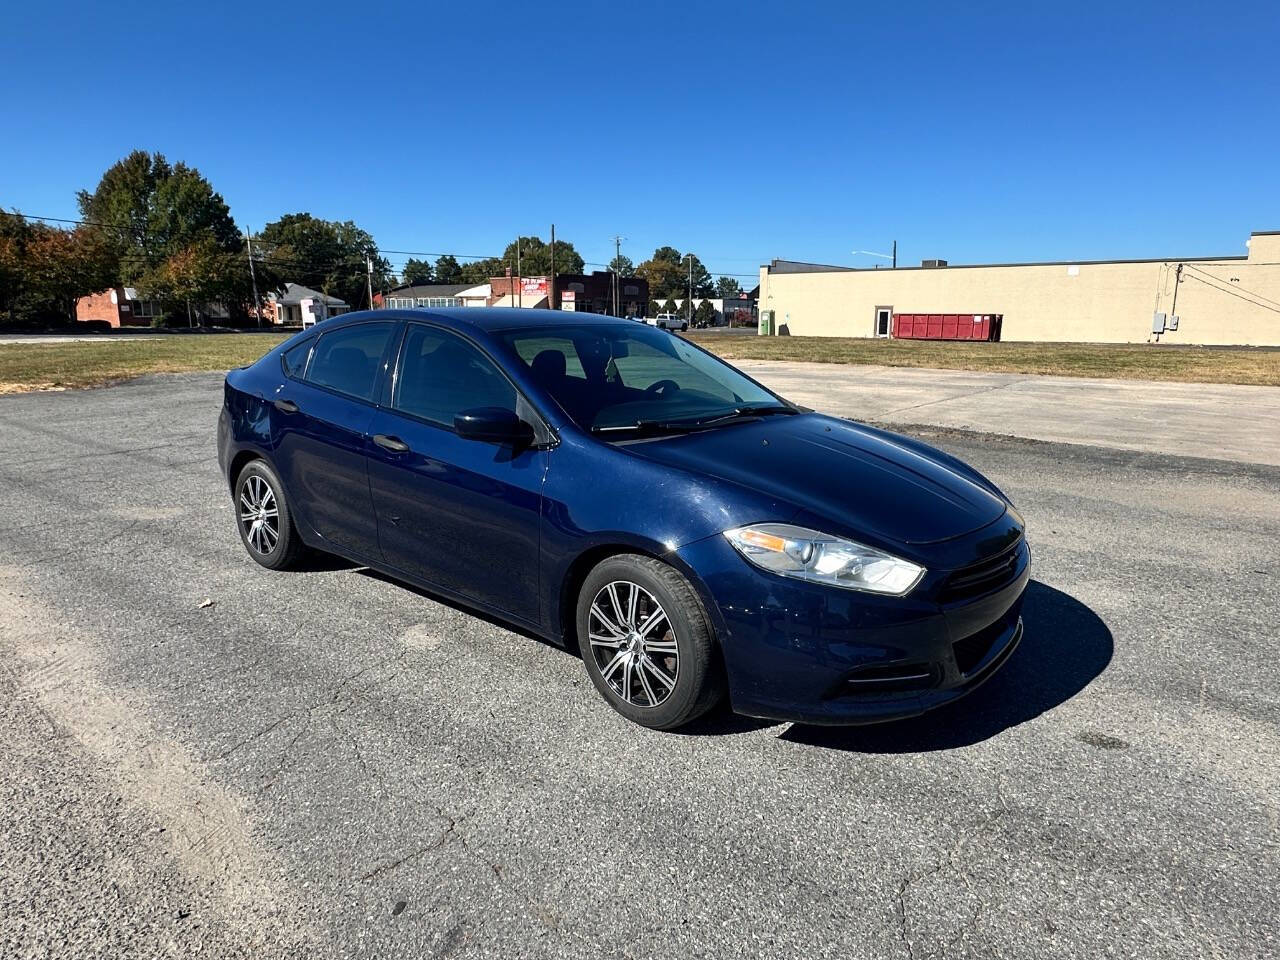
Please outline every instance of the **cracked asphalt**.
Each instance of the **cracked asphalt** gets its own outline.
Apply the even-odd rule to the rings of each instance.
[[[1268,957],[1280,951],[1280,657],[1280,468],[924,429],[917,431],[991,475],[1023,509],[1034,553],[1025,642],[1003,672],[968,700],[924,719],[877,728],[821,730],[717,715],[686,734],[657,734],[629,725],[600,701],[575,656],[340,562],[286,575],[261,570],[242,550],[213,452],[219,376],[155,377],[99,391],[0,398],[0,957],[427,957]]]

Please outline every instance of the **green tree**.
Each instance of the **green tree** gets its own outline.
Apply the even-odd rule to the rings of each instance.
[[[685,255],[692,258],[692,292],[694,298],[702,298],[714,296],[715,285],[709,272],[696,255],[690,253]],[[685,260],[686,278],[686,290],[690,274],[688,260]]]
[[[465,282],[462,278],[462,268],[457,259],[451,255],[442,255],[436,260],[434,272],[436,282],[440,284],[456,284]]]
[[[663,307],[657,300],[651,299],[648,305],[648,310],[646,315],[649,317],[654,317],[663,312]]]
[[[28,221],[4,213],[0,219],[0,300],[11,321],[70,322],[75,320],[76,303],[83,296],[104,290],[115,283],[119,267],[115,247],[99,229],[85,224],[70,231]]]
[[[703,299],[698,305],[693,315],[694,325],[700,327],[706,327],[714,325],[717,318],[717,314],[714,306],[709,299]]]
[[[434,279],[434,273],[430,262],[409,257],[405,262],[402,274],[402,282],[406,284],[419,285],[432,283]]]
[[[251,298],[243,260],[239,254],[225,252],[212,239],[206,238],[184,246],[138,278],[139,290],[149,298],[171,305],[173,315],[180,317],[202,313],[201,307],[207,303],[225,300],[227,291],[233,291],[235,302],[244,302]]]
[[[481,284],[487,282],[490,278],[504,275],[506,266],[501,258],[487,258],[468,262],[460,266],[458,283]],[[513,276],[515,273],[515,259],[513,254],[510,266]]]
[[[524,276],[549,276],[551,272],[551,246],[536,236],[524,236],[519,239],[519,272]],[[582,274],[585,265],[583,259],[571,242],[557,239],[555,246],[555,269],[557,274]],[[517,246],[514,240],[504,251],[501,261],[504,266],[511,265],[514,274],[517,268]],[[502,270],[489,276],[503,275]]]
[[[608,265],[608,269],[616,273],[621,277],[630,277],[635,275],[635,267],[631,259],[624,255],[619,254],[612,259]]]
[[[733,298],[740,297],[742,293],[742,289],[737,279],[726,276],[720,276],[716,282],[716,296],[720,298]]]
[[[669,246],[663,246],[656,249],[652,258],[641,263],[635,269],[635,275],[648,281],[651,293],[656,298],[682,295],[685,290],[685,274],[679,251]]]
[[[33,232],[33,227],[19,214],[0,211],[0,309],[10,323],[16,319],[24,287],[25,274],[24,263],[26,246]]]
[[[373,237],[350,221],[329,221],[314,217],[307,212],[287,215],[267,225],[262,232],[260,242],[266,251],[265,259],[286,278],[339,298],[354,308],[362,306],[367,302],[367,258],[372,262],[373,287],[383,289],[390,275],[390,264],[378,252]]]
[[[672,298],[668,297],[662,307],[660,313],[665,314],[679,314],[680,309]]]
[[[171,165],[163,155],[137,150],[107,169],[93,192],[78,191],[78,205],[85,220],[99,227],[116,247],[120,260],[120,281],[130,283],[180,250],[196,242],[211,244],[225,253],[242,253],[244,243],[224,200],[198,170],[181,163]]]

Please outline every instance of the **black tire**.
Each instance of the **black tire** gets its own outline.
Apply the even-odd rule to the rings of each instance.
[[[576,621],[580,652],[592,682],[614,709],[639,725],[668,731],[688,723],[715,707],[724,696],[725,682],[710,620],[694,589],[680,573],[665,563],[643,555],[623,554],[605,559],[589,573],[579,593]],[[633,623],[655,612],[651,603],[646,606],[645,593],[661,607],[663,618],[655,621],[650,638],[657,645],[670,645],[673,639],[677,658],[654,652],[641,640],[638,658],[625,661],[628,685],[636,678],[635,700],[627,700],[604,676],[623,645],[611,648],[612,630],[599,630],[601,623],[592,608],[599,595],[613,584],[624,609],[630,597],[627,584],[641,587]],[[660,702],[649,705],[642,702],[660,692],[659,676],[673,677],[675,686],[668,687]],[[639,631],[619,623],[620,630],[636,636]],[[621,666],[615,665],[611,675],[617,683]],[[605,640],[592,643],[592,633]]]
[[[296,567],[305,552],[305,548],[297,532],[281,482],[270,465],[258,458],[246,464],[236,479],[233,500],[237,529],[248,553],[257,562],[268,569],[282,570]],[[265,501],[260,492],[265,489],[270,491],[270,502],[275,503],[275,527],[264,524],[266,528],[255,532],[252,522],[245,519],[252,505]]]

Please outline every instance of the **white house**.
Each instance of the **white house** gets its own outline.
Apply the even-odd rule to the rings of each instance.
[[[343,300],[295,283],[287,283],[283,295],[269,293],[264,309],[264,317],[274,324],[308,326],[313,323],[348,312],[351,307]]]

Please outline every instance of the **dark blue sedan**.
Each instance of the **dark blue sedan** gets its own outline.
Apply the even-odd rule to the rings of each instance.
[[[228,373],[218,433],[219,461],[234,499],[240,536],[251,557],[271,570],[289,568],[309,549],[337,554],[579,650],[595,687],[616,710],[637,723],[666,730],[687,723],[727,697],[734,711],[754,716],[819,723],[862,723],[910,716],[955,700],[981,684],[1007,660],[1021,638],[1020,606],[1030,564],[1021,518],[996,486],[961,461],[918,441],[797,407],[681,337],[632,321],[540,310],[469,309],[356,313],[325,322],[286,341],[249,367]]]

